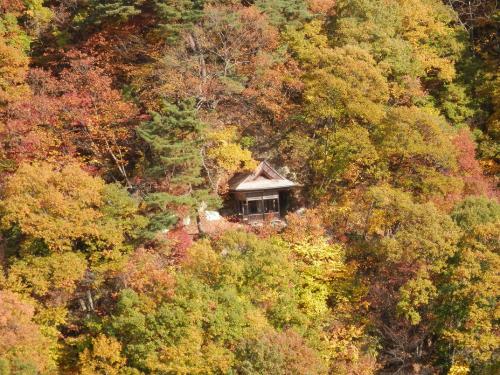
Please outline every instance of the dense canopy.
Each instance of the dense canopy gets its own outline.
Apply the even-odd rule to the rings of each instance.
[[[500,207],[497,188],[500,158],[499,11],[494,0],[215,0],[0,0],[0,375],[71,374],[93,375],[204,374],[359,374],[497,374],[500,367],[499,305],[500,275]],[[267,160],[298,186],[292,198],[296,211],[288,214],[285,226],[246,226],[225,219],[222,231],[202,231],[203,212],[220,209],[228,198],[230,177],[254,170],[260,160]]]

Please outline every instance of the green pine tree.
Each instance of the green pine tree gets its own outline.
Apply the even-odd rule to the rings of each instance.
[[[150,180],[155,192],[147,195],[145,201],[153,215],[150,228],[154,231],[165,228],[175,223],[180,215],[184,215],[195,212],[198,207],[209,200],[208,190],[204,188],[204,179],[201,173],[202,161],[200,150],[202,144],[205,125],[198,119],[192,102],[184,102],[177,105],[168,102],[164,102],[160,111],[152,113],[152,119],[141,124],[137,130],[138,135],[146,142],[147,147],[145,155],[145,176]]]
[[[308,9],[307,4],[304,0],[255,0],[255,6],[262,10],[269,18],[271,23],[277,26],[295,26],[311,18],[311,14]]]
[[[144,1],[123,0],[98,0],[91,3],[91,10],[89,20],[90,22],[99,24],[104,21],[125,22],[131,17],[135,16],[141,13],[141,9],[140,8]]]
[[[157,28],[157,32],[168,42],[172,43],[176,41],[182,30],[188,29],[203,16],[203,7],[205,0],[157,0],[155,3],[155,11],[160,18]]]
[[[190,27],[203,16],[203,8],[205,0],[92,0],[89,7],[87,22],[91,24],[112,23],[126,22],[132,17],[141,14],[151,14],[152,11],[157,24],[154,32],[170,43],[177,41],[179,34],[184,30]]]

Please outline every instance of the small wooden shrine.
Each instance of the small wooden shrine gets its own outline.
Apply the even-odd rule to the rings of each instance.
[[[254,223],[266,220],[272,221],[278,220],[285,215],[289,207],[290,201],[290,191],[298,185],[280,174],[266,161],[262,161],[253,173],[246,173],[235,175],[229,182],[229,188],[232,199],[233,209],[242,222]]]

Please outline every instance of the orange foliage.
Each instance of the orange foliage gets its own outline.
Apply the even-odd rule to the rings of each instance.
[[[139,248],[131,255],[122,272],[121,277],[126,287],[131,288],[139,293],[145,293],[155,299],[160,299],[167,296],[171,296],[174,291],[174,279],[168,267],[168,260],[160,254],[151,250]]]
[[[152,40],[148,35],[147,31],[155,27],[157,20],[152,16],[146,15],[137,17],[124,24],[118,24],[111,23],[103,25],[100,29],[90,35],[77,46],[78,50],[90,57],[111,76],[122,78],[136,69],[144,63],[144,58],[149,55],[160,49],[161,45],[160,41]]]
[[[283,234],[284,238],[288,241],[294,243],[299,243],[305,240],[312,240],[322,238],[325,234],[325,229],[323,223],[323,218],[319,209],[309,209],[302,213],[289,213],[286,218],[288,224]]]
[[[464,195],[486,195],[491,197],[495,195],[493,184],[483,173],[483,171],[479,162],[476,158],[476,146],[472,138],[469,130],[462,128],[452,141],[457,151],[457,158],[459,170],[459,174],[465,183],[464,190]]]
[[[34,308],[29,304],[20,300],[14,293],[7,291],[0,291],[0,358],[5,359],[10,362],[17,363],[28,364],[35,367],[38,373],[45,373],[50,367],[49,341],[43,337],[38,326],[32,320],[34,313]]]
[[[295,61],[290,60],[283,64],[276,64],[271,56],[265,54],[257,56],[255,63],[258,68],[259,73],[254,75],[249,83],[247,88],[242,92],[243,96],[255,102],[256,107],[265,114],[269,115],[278,121],[284,120],[296,106],[293,102],[293,98],[297,97],[303,89],[303,84],[299,79],[295,78],[300,76],[301,72]]]
[[[323,365],[319,357],[307,344],[303,337],[298,334],[291,329],[287,329],[282,332],[272,332],[266,333],[259,337],[256,344],[251,344],[254,348],[265,347],[269,348],[270,352],[268,357],[263,358],[266,364],[266,368],[270,371],[281,369],[286,374],[320,374],[324,372]]]
[[[308,5],[311,11],[314,13],[329,15],[333,15],[334,13],[334,7],[336,3],[336,0],[307,0]]]
[[[182,259],[186,256],[187,250],[193,243],[193,239],[183,227],[178,227],[168,232],[167,237],[172,247],[172,254],[176,260]]]
[[[5,128],[1,135],[3,140],[7,156],[14,160],[58,158],[70,156],[79,156],[98,169],[109,169],[117,167],[123,176],[126,163],[126,155],[134,135],[131,122],[137,114],[136,107],[122,100],[120,92],[112,87],[112,79],[105,74],[103,69],[96,66],[93,59],[77,54],[67,54],[67,58],[70,66],[62,71],[57,77],[46,71],[35,69],[31,70],[29,80],[33,95],[8,107],[4,115]]]
[[[19,12],[25,9],[26,7],[25,3],[21,0],[0,0],[0,10],[5,13],[10,12]]]
[[[267,219],[261,224],[263,225],[258,225],[252,226],[249,228],[251,232],[255,233],[258,237],[263,238],[263,239],[271,237],[279,233],[283,230],[283,225],[277,224],[279,223],[274,224],[271,220]]]
[[[136,87],[140,89],[140,97],[153,110],[158,104],[157,98],[166,97],[177,100],[196,96],[204,120],[211,123],[254,123],[258,116],[284,118],[290,105],[290,97],[294,95],[298,81],[297,69],[288,56],[283,59],[278,59],[273,55],[279,43],[279,34],[277,29],[269,24],[266,16],[255,7],[233,6],[210,6],[205,7],[203,19],[190,31],[183,34],[180,43],[174,46],[161,46],[153,44],[147,54],[156,61],[130,70],[130,74]]]

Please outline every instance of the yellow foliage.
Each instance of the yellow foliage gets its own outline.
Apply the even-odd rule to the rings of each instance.
[[[220,130],[213,130],[209,132],[207,137],[211,145],[207,151],[207,156],[220,168],[224,171],[231,174],[241,170],[254,170],[257,166],[257,162],[253,159],[250,151],[242,148],[236,141],[238,136],[237,129],[235,126],[229,126]]]
[[[165,346],[158,355],[151,355],[147,362],[150,369],[155,373],[196,374],[227,373],[229,371],[234,360],[234,356],[230,350],[216,345],[210,342],[204,344],[202,332],[194,327],[191,327],[184,338],[174,346]]]
[[[62,252],[70,250],[74,240],[84,237],[97,236],[99,232],[97,221],[103,215],[95,208],[102,205],[101,195],[104,188],[104,183],[101,179],[88,175],[77,164],[70,164],[63,167],[58,171],[55,166],[42,162],[43,163],[25,164],[21,165],[17,172],[7,181],[4,192],[6,198],[2,203],[2,207],[6,214],[2,217],[2,223],[5,227],[16,223],[25,235],[43,240],[50,250],[57,252]]]
[[[53,254],[47,257],[40,257],[28,256],[22,259],[16,261],[10,266],[6,284],[10,289],[20,293],[28,293],[34,296],[43,297],[50,293],[53,297],[57,289],[59,297],[73,293],[76,287],[76,283],[83,277],[87,266],[87,262],[82,254],[69,253],[63,254]]]
[[[217,146],[208,150],[207,155],[216,161],[220,168],[229,173],[233,173],[239,170],[251,170],[257,167],[257,163],[252,158],[250,151],[242,149],[240,145],[233,143],[229,143],[223,142]]]
[[[102,334],[92,340],[92,349],[85,349],[80,355],[80,375],[95,375],[99,374],[106,375],[115,375],[119,374],[121,369],[125,366],[126,359],[121,354],[121,345],[115,338],[106,336]]]
[[[360,375],[373,375],[380,366],[376,360],[376,355],[373,353],[367,353],[362,349],[360,344],[364,340],[365,334],[363,327],[352,325],[344,325],[340,324],[333,327],[328,342],[328,351],[330,355],[330,360],[332,364],[332,374],[339,375],[355,374]]]
[[[144,218],[136,215],[137,205],[124,191],[115,185],[106,185],[101,178],[91,176],[73,162],[61,167],[45,162],[22,164],[16,172],[7,180],[4,190],[4,199],[0,204],[3,213],[0,224],[5,228],[18,227],[23,234],[22,252],[27,254],[43,250],[45,246],[50,252],[63,253],[72,250],[77,243],[90,251],[90,260],[94,264],[104,260],[119,261],[124,245],[125,235],[134,235],[134,231],[145,224]]]
[[[237,172],[254,170],[258,164],[252,157],[251,151],[245,149],[237,142],[239,137],[237,126],[229,126],[221,129],[212,130],[207,133],[207,138],[206,147],[204,153],[204,162],[205,166],[209,171],[209,179],[213,190],[223,194],[228,179]]]
[[[301,272],[303,283],[301,287],[301,304],[306,312],[313,316],[320,316],[328,312],[328,307],[325,302],[331,294],[334,283],[334,279],[341,276],[345,272],[344,253],[343,247],[337,244],[328,244],[324,238],[314,238],[314,239],[296,244],[291,247],[294,254],[301,262]]]
[[[470,372],[470,368],[466,365],[458,364],[453,364],[449,370],[448,373],[448,375],[466,375]]]
[[[456,58],[463,47],[455,38],[457,31],[452,25],[455,21],[451,8],[432,0],[423,0],[419,1],[407,0],[398,0],[403,16],[404,37],[411,43],[416,58],[425,72],[428,73],[436,72],[439,79],[447,82],[451,82],[455,76],[454,58]],[[456,54],[450,56],[449,50]],[[448,51],[443,48],[446,44]]]
[[[23,51],[13,46],[7,44],[3,36],[0,33],[0,104],[12,101],[21,98],[29,93],[29,88],[25,82],[28,69],[28,58]]]
[[[304,26],[304,30],[296,31],[289,31],[286,36],[291,48],[307,72],[303,77],[305,84],[304,96],[306,104],[306,111],[308,122],[315,123],[318,119],[327,120],[339,120],[348,117],[355,117],[362,121],[377,123],[384,117],[384,106],[388,99],[389,91],[387,81],[382,72],[369,52],[355,45],[349,45],[333,48],[329,44],[327,36],[323,31],[324,23],[320,21],[312,21]]]

